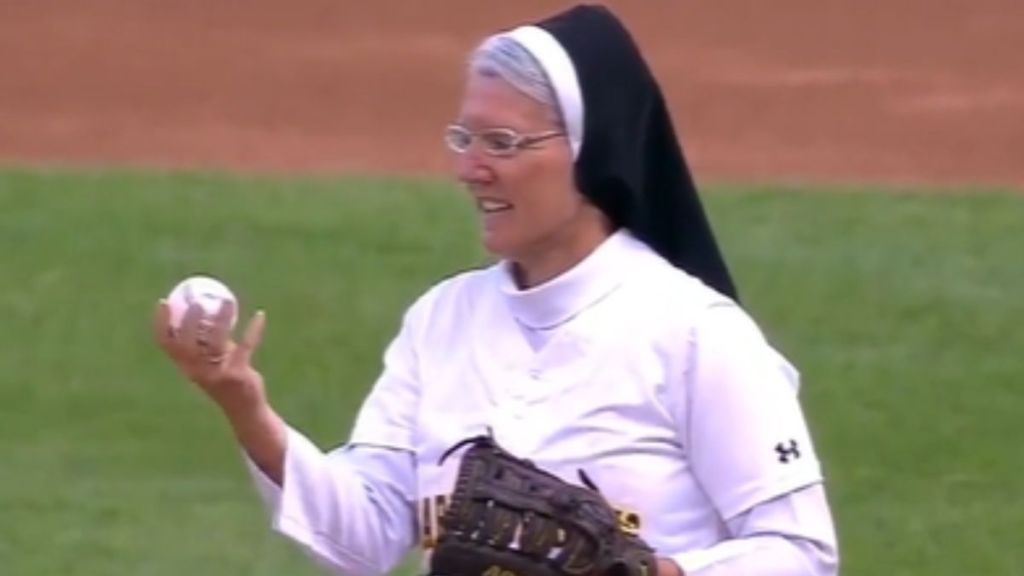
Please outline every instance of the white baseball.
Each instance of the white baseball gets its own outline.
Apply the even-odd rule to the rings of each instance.
[[[230,289],[222,282],[212,277],[199,275],[190,277],[183,280],[172,289],[167,298],[170,310],[170,323],[172,328],[177,329],[188,307],[193,303],[199,304],[207,317],[215,316],[219,311],[223,303],[230,300],[236,304],[230,327],[234,329],[238,316],[237,299]]]

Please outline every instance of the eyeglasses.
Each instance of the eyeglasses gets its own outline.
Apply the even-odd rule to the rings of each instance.
[[[540,142],[564,135],[562,131],[551,131],[525,135],[508,128],[493,128],[475,132],[457,124],[452,124],[445,129],[445,141],[449,148],[455,152],[461,154],[467,152],[475,139],[479,139],[486,154],[497,157],[509,157]]]

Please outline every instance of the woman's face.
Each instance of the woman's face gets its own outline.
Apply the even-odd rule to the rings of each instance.
[[[501,78],[473,74],[467,79],[455,129],[448,132],[449,143],[456,141],[464,151],[455,156],[456,175],[471,194],[479,214],[483,244],[490,253],[515,261],[522,261],[571,239],[583,228],[592,225],[598,213],[575,188],[573,173],[574,166],[570,144],[550,109],[519,91]],[[519,147],[509,146],[517,135],[528,138],[536,136],[545,138]],[[508,153],[495,152],[504,149]]]

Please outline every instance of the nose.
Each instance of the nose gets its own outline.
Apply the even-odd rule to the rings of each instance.
[[[455,161],[456,175],[459,181],[464,184],[480,184],[488,182],[492,176],[492,172],[486,161],[473,151],[468,151],[465,153],[457,155]]]

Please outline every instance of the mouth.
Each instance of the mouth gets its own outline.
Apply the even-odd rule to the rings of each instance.
[[[510,203],[494,199],[478,198],[477,201],[477,207],[483,214],[492,214],[507,211],[512,209],[512,205]]]

